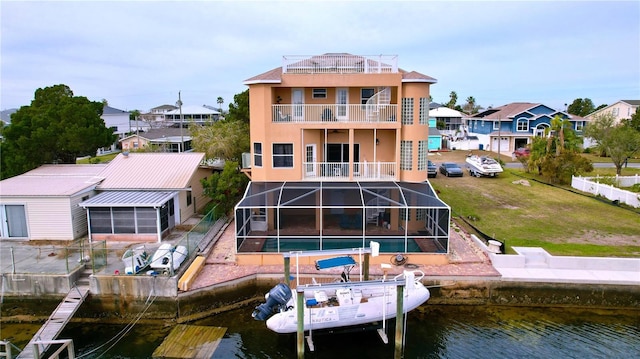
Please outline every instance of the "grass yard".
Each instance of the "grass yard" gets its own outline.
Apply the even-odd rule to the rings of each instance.
[[[514,246],[532,246],[541,247],[555,255],[640,257],[640,213],[617,207],[589,196],[581,195],[531,180],[535,176],[516,169],[507,169],[497,178],[474,178],[465,173],[463,178],[450,178],[439,175],[437,178],[429,179],[440,198],[452,207],[454,217],[464,217],[485,233],[505,242],[508,248],[508,253],[514,253],[510,248]],[[431,160],[437,163],[448,159],[462,164],[465,159],[459,160],[449,154],[439,157],[430,156]]]
[[[76,162],[76,164],[88,164],[105,163],[109,162],[119,154],[121,152],[114,152],[116,153],[112,153],[105,155],[99,156],[95,156],[79,159]]]

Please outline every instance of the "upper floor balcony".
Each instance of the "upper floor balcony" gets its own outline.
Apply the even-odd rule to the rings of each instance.
[[[316,123],[339,122],[374,123],[390,123],[397,122],[396,114],[398,106],[393,104],[384,105],[376,104],[373,105],[347,104],[297,105],[281,105],[272,105],[272,122],[279,122]]]
[[[363,74],[386,73],[398,73],[397,59],[398,55],[354,55],[342,53],[336,54],[327,54],[314,56],[304,55],[289,55],[283,56],[283,62],[282,71],[286,74],[335,74],[356,73]]]

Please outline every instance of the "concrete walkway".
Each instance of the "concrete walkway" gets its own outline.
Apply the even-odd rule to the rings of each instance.
[[[532,282],[640,285],[640,258],[601,258],[552,256],[540,248],[517,247],[517,255],[493,254],[485,244],[474,236],[470,236],[454,227],[450,232],[450,243],[449,264],[418,266],[426,275],[426,279],[439,280],[490,280]],[[234,222],[231,222],[223,231],[208,254],[205,264],[189,290],[195,290],[220,284],[253,275],[283,276],[284,271],[283,265],[247,266],[236,265],[235,256]],[[315,275],[319,274],[315,266],[301,266],[297,269],[300,274]],[[402,273],[404,266],[393,266],[387,272],[388,276]],[[382,268],[373,265],[369,272],[373,276],[383,276]],[[291,268],[292,275],[296,272],[295,264],[292,259]],[[339,275],[340,271],[334,273],[323,271],[322,274],[328,273]],[[354,268],[352,276],[359,270]],[[411,254],[408,258],[411,263]]]

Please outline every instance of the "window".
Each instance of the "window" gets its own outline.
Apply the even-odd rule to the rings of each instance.
[[[91,233],[102,233],[100,234],[108,233],[112,233],[111,213],[111,209],[107,207],[102,208],[89,208],[89,216],[90,222],[89,224]]]
[[[575,128],[576,131],[580,131],[584,130],[584,121],[576,121]]]
[[[191,205],[192,203],[192,193],[191,191],[187,191],[186,194],[186,203],[187,207]],[[172,213],[171,213],[172,215],[174,214]],[[172,205],[171,208],[173,207]]]
[[[493,121],[493,130],[499,130],[500,128],[500,121]]]
[[[262,167],[262,144],[257,142],[255,143],[254,144],[254,166],[258,167]]]
[[[428,144],[428,140],[420,140],[418,144],[419,144],[418,153],[418,171],[422,171],[427,169],[427,164]]]
[[[293,144],[281,144],[273,143],[273,168],[293,168]]]
[[[418,208],[416,211],[416,220],[426,220],[427,218],[427,213],[428,209],[424,208]]]
[[[424,125],[428,125],[429,123],[428,111],[429,109],[429,99],[424,97],[419,99],[419,124]]]
[[[137,221],[138,233],[157,233],[157,220],[156,216],[157,216],[155,208],[145,208],[137,207],[136,210]]]
[[[412,125],[414,120],[413,121],[414,103],[413,98],[403,98],[402,101],[402,124],[405,125]]]
[[[412,220],[411,219],[411,209],[409,208],[400,208],[399,211],[399,218],[401,222],[408,221]]]
[[[527,131],[528,129],[528,120],[526,119],[518,119],[517,122],[517,131],[522,132]]]
[[[364,88],[362,89],[361,90],[361,104],[365,105],[369,99],[370,98],[374,95],[375,91],[373,88]]]
[[[618,116],[619,112],[619,109],[617,108],[613,108],[612,111],[613,116]]]
[[[327,89],[325,88],[316,88],[312,89],[312,98],[317,99],[323,99],[327,98]]]
[[[401,148],[400,169],[403,170],[412,170],[412,148],[413,142],[411,141],[401,141]]]

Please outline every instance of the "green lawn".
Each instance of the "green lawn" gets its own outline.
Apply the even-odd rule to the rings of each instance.
[[[453,215],[467,218],[472,224],[483,232],[505,242],[510,251],[512,246],[531,246],[542,247],[552,254],[557,255],[636,257],[640,256],[640,213],[611,205],[607,202],[561,189],[531,180],[528,186],[513,182],[533,177],[519,170],[507,170],[496,178],[475,178],[467,176],[460,178],[439,177],[430,181],[440,198],[452,207]]]
[[[120,153],[118,152],[109,154],[105,155],[99,156],[94,156],[87,158],[80,159],[75,162],[78,164],[105,163],[110,161],[114,158]]]

